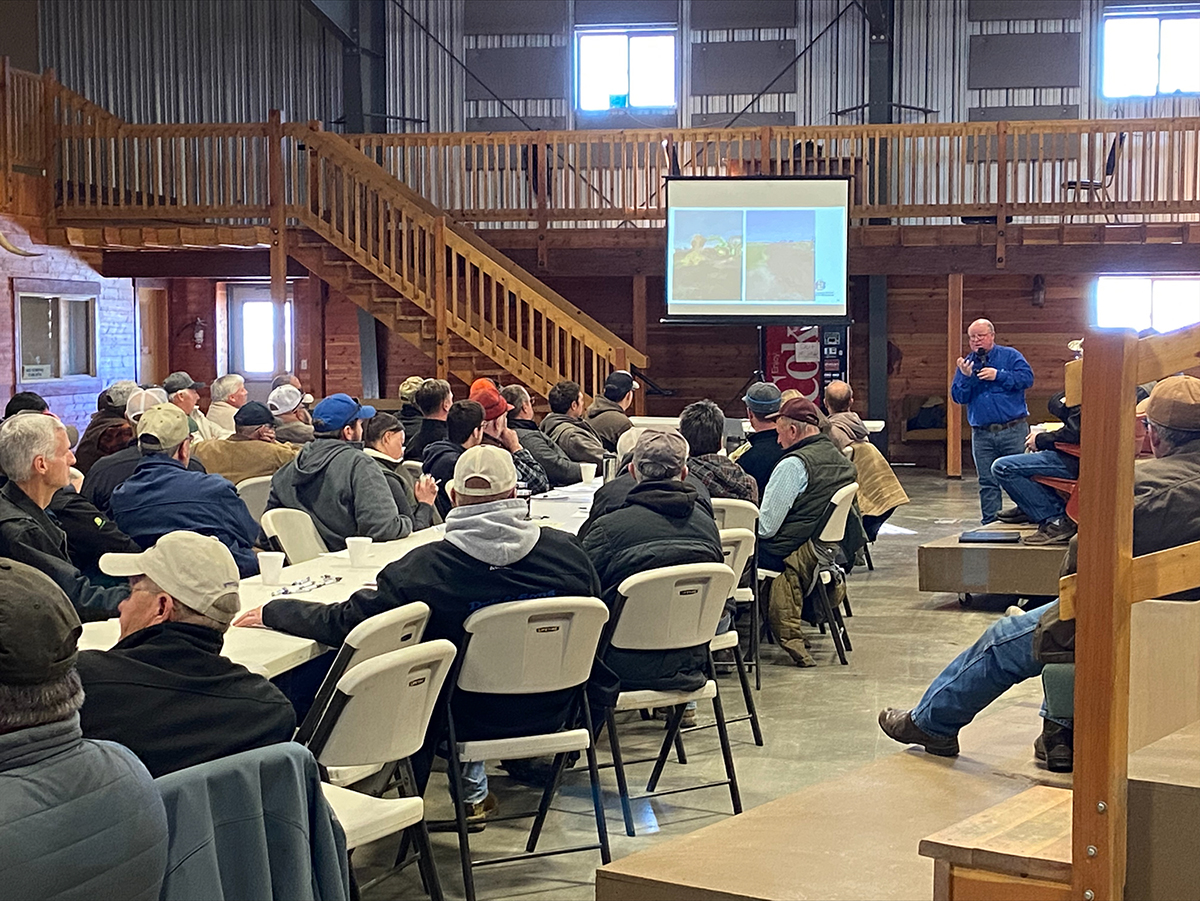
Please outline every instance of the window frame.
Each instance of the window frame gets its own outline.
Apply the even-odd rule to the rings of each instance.
[[[1164,21],[1200,19],[1200,2],[1190,7],[1161,7],[1148,2],[1145,6],[1109,9],[1101,16],[1099,42],[1099,92],[1102,99],[1108,102],[1118,102],[1137,99],[1182,98],[1200,97],[1200,90],[1162,92],[1161,87],[1162,70],[1161,65],[1162,25]],[[1108,23],[1113,20],[1155,19],[1158,23],[1158,66],[1155,75],[1155,93],[1111,96],[1104,92],[1105,75],[1104,66],[1107,50]]]
[[[245,370],[245,337],[241,314],[242,307],[247,303],[271,303],[269,283],[253,282],[226,282],[225,287],[228,323],[227,340],[228,372],[240,373],[249,380],[268,380],[278,371],[293,371],[290,367],[276,366],[272,373]],[[284,307],[285,362],[294,363],[297,355],[296,308],[293,286],[290,281],[287,286],[287,295]],[[286,360],[290,353],[291,361]]]
[[[45,396],[51,396],[98,391],[101,386],[99,375],[99,305],[100,285],[96,283],[25,279],[13,279],[14,308],[13,313],[14,362],[16,391],[30,390]],[[30,378],[25,376],[24,351],[24,337],[22,333],[22,307],[25,299],[37,299],[55,302],[58,307],[58,342],[56,366],[60,374],[46,378]],[[69,330],[63,327],[69,318],[65,316],[65,306],[73,303],[86,303],[89,322],[87,331],[88,345],[88,367],[86,372],[62,375],[66,358]]]
[[[573,37],[573,108],[576,115],[582,117],[601,117],[624,113],[641,114],[676,114],[680,108],[681,89],[680,54],[680,28],[674,24],[664,24],[660,25],[641,23],[625,25],[584,25],[575,27]],[[674,102],[669,106],[636,106],[629,104],[623,107],[610,106],[604,109],[592,110],[581,107],[582,91],[582,61],[581,44],[584,36],[621,35],[626,39],[627,49],[630,38],[671,36],[673,40],[673,80]],[[630,61],[628,51],[626,57],[627,81],[629,76]],[[633,95],[631,86],[627,97]]]

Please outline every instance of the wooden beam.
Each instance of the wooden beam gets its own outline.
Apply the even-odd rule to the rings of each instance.
[[[285,321],[284,311],[287,299],[287,250],[285,180],[283,157],[282,117],[279,110],[271,110],[269,114],[267,150],[268,154],[268,186],[270,206],[270,227],[271,231],[270,262],[271,297],[277,324]],[[280,370],[286,367],[286,351],[285,336],[282,328],[278,327],[274,330],[274,358]]]
[[[1138,343],[1137,384],[1157,380],[1180,371],[1193,368],[1200,364],[1200,353],[1196,349],[1200,344],[1200,324],[1166,334],[1151,336]]]
[[[960,405],[954,402],[951,396],[951,389],[957,367],[957,360],[961,354],[961,346],[963,331],[963,274],[959,272],[949,274],[947,310],[947,365],[946,412],[946,473],[948,478],[962,478],[962,411]]]
[[[1200,541],[1133,558],[1129,603],[1136,603],[1194,589],[1200,582]],[[1078,575],[1070,575],[1060,579],[1060,619],[1075,619],[1078,584]]]
[[[1072,849],[1074,898],[1116,901],[1123,896],[1126,864],[1126,794],[1129,685],[1130,603],[1132,584],[1134,418],[1121,413],[1136,389],[1138,344],[1133,332],[1092,330],[1088,335],[1083,378],[1083,408],[1095,411],[1084,420],[1082,431],[1076,625],[1075,769]]]
[[[437,378],[446,380],[449,373],[449,341],[447,321],[447,273],[446,260],[448,251],[453,262],[453,277],[457,280],[457,252],[447,246],[445,236],[445,216],[440,216],[435,219],[430,250],[432,256],[433,288],[432,293],[434,306],[436,345],[435,369]],[[468,310],[471,303],[468,299]]]
[[[258,277],[270,278],[270,250],[181,250],[104,251],[101,257],[100,274],[107,278],[158,278],[191,277],[219,279]],[[305,278],[309,271],[297,261],[289,258],[287,262],[287,275],[291,278]]]

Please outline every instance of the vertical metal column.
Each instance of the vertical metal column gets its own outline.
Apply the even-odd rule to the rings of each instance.
[[[892,122],[893,100],[893,82],[894,0],[866,0],[865,8],[869,29],[868,76],[868,120],[871,124]],[[887,347],[888,340],[887,277],[880,275],[870,275],[868,281],[868,418],[885,421],[885,429],[871,438],[885,454],[888,446],[888,392]],[[875,157],[869,162],[879,171],[878,190],[887,195],[887,143],[881,140],[875,146]],[[871,219],[871,224],[888,224],[888,220]],[[874,182],[868,177],[868,185]],[[877,202],[885,198],[875,197]]]

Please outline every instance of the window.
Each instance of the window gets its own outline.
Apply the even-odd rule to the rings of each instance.
[[[1103,24],[1102,91],[1105,97],[1114,98],[1165,95],[1180,93],[1200,93],[1200,5],[1194,11],[1170,15],[1126,15],[1106,17]]]
[[[1096,294],[1096,326],[1102,328],[1129,328],[1139,331],[1149,328],[1164,333],[1200,322],[1200,278],[1099,277]]]
[[[90,377],[96,375],[95,297],[21,293],[19,297],[21,371],[19,382],[29,382],[74,377]]]
[[[582,111],[592,112],[626,108],[643,109],[670,109],[676,107],[676,67],[675,52],[676,34],[674,29],[619,29],[578,29],[576,37],[577,77],[577,106]]]
[[[228,286],[230,334],[230,371],[240,373],[248,377],[270,375],[283,371],[291,371],[293,358],[293,308],[290,285],[281,323],[277,323],[275,305],[271,300],[269,286],[251,285]],[[281,331],[284,359],[276,359],[276,336]]]

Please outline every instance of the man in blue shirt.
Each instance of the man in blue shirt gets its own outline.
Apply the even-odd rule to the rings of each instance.
[[[1034,378],[1030,366],[1018,350],[995,343],[995,327],[988,319],[978,319],[968,327],[968,336],[971,352],[966,358],[959,357],[951,391],[954,402],[967,405],[968,421],[972,429],[972,450],[979,481],[982,521],[984,525],[996,520],[1002,504],[1001,488],[992,471],[992,465],[998,457],[1022,453],[1029,430],[1025,391],[1033,385]]]

